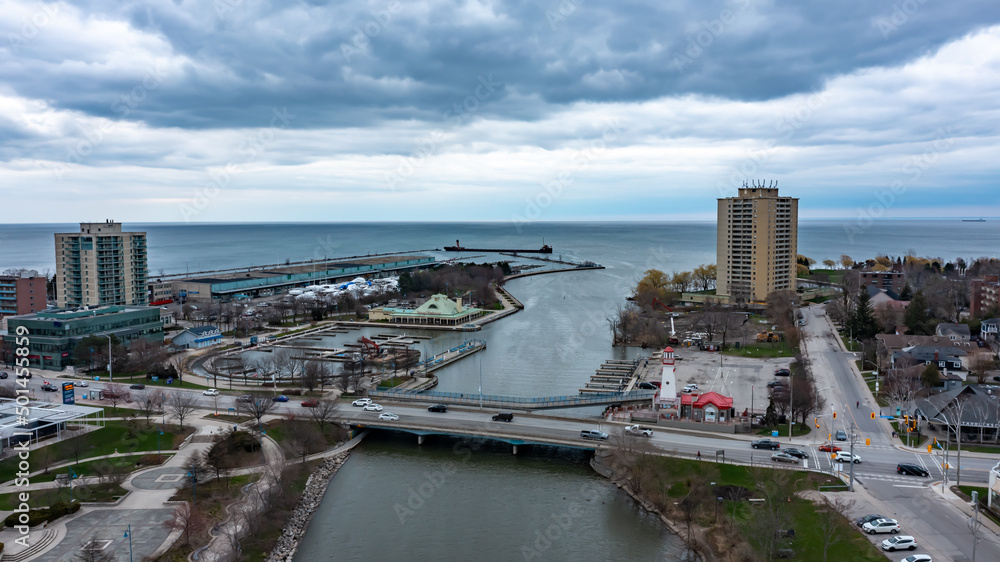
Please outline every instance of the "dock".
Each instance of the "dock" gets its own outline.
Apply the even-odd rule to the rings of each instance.
[[[632,386],[635,372],[641,360],[620,360],[612,359],[604,362],[591,378],[590,382],[586,383],[584,388],[580,389],[581,394],[592,393],[610,393],[621,392]]]

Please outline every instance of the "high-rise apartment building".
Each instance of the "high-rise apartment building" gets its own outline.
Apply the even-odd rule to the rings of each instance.
[[[144,306],[148,304],[146,232],[123,232],[121,224],[109,220],[103,223],[81,223],[79,233],[55,233],[56,275],[56,298],[58,307],[63,308],[86,306],[113,305]]]
[[[777,187],[754,184],[750,186],[745,185],[738,190],[738,197],[718,198],[717,249],[717,294],[734,303],[763,302],[771,292],[796,290],[797,226],[798,199],[779,196]]]

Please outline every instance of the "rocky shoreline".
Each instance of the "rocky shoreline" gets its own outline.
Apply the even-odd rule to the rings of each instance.
[[[330,481],[350,455],[346,452],[330,458],[319,467],[308,479],[299,501],[274,548],[266,559],[267,562],[288,562],[292,561],[302,538],[307,530],[312,516],[322,501]]]

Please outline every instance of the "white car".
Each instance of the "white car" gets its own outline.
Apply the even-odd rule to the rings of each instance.
[[[358,407],[365,406],[372,403],[372,399],[368,398],[359,398],[361,399],[354,400],[352,403],[353,406]]]
[[[378,419],[386,421],[399,421],[399,416],[395,414],[386,412],[379,414]]]
[[[203,392],[203,395],[208,396],[217,396],[220,394],[218,390],[218,389],[213,388],[209,388]]]
[[[862,530],[868,534],[885,533],[897,533],[900,531],[900,527],[897,521],[893,519],[880,519],[866,523],[862,526]]]
[[[699,389],[698,385],[696,384],[689,384],[685,386],[684,386],[682,390],[683,393],[690,393]]]
[[[81,387],[89,387],[89,383],[86,381],[76,381],[78,382],[74,383],[76,386]]]
[[[371,402],[364,405],[363,408],[364,411],[374,411],[379,412],[383,410],[383,408],[381,405]]]
[[[913,550],[917,548],[917,544],[913,536],[895,536],[893,537],[882,541],[881,546],[884,551],[907,550]]]
[[[862,461],[861,457],[855,453],[852,457],[852,453],[840,451],[836,453],[834,459],[839,462],[852,462],[856,464],[861,463]]]
[[[905,558],[900,562],[933,562],[933,561],[930,555],[922,554],[912,555]]]
[[[624,428],[625,433],[631,435],[646,437],[651,437],[653,434],[653,430],[649,428],[638,426],[640,425],[629,425]]]

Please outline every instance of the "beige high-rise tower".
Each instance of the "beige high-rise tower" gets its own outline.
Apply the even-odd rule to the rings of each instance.
[[[771,292],[796,290],[797,227],[798,198],[780,197],[775,182],[768,185],[754,183],[739,188],[737,197],[718,198],[717,247],[717,294],[734,303],[763,302]]]
[[[123,232],[121,224],[109,220],[104,223],[80,223],[80,233],[55,233],[55,242],[57,306],[61,308],[106,305],[124,305],[143,306],[148,305],[146,232]]]

